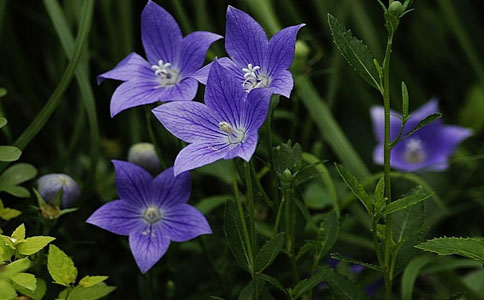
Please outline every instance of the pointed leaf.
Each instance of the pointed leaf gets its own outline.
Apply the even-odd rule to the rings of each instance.
[[[31,237],[26,239],[16,247],[19,254],[26,255],[31,255],[36,253],[41,250],[47,245],[55,239],[54,237],[44,236],[34,236],[36,237]]]
[[[431,197],[434,193],[435,192],[430,192],[426,191],[421,187],[419,187],[411,194],[410,195],[392,202],[387,206],[385,210],[387,214],[391,214],[396,212],[414,205]]]
[[[53,244],[52,243],[49,247],[48,260],[47,265],[49,273],[55,282],[56,283],[61,285],[68,286],[76,281],[77,276],[78,272],[71,258],[65,253]]]
[[[371,214],[371,200],[366,191],[356,177],[343,166],[335,163],[335,166],[339,174],[344,181],[348,187],[353,193],[361,202],[364,206],[369,214]]]
[[[46,292],[47,288],[45,281],[39,278],[35,280],[37,281],[35,290],[33,290],[33,291],[16,284],[12,282],[13,287],[22,294],[29,297],[34,300],[42,300]]]
[[[86,287],[94,286],[95,285],[108,279],[110,277],[106,276],[86,276],[82,278],[79,283],[79,286]]]
[[[323,281],[327,280],[327,279],[331,272],[330,268],[318,271],[309,278],[301,280],[294,288],[290,290],[290,293],[293,299],[297,299],[318,285]]]
[[[37,281],[34,275],[33,274],[25,273],[18,273],[9,278],[14,282],[14,283],[31,291],[35,291],[35,290],[37,286]]]
[[[430,115],[429,115],[421,121],[411,130],[406,134],[399,139],[401,140],[411,135],[420,129],[441,118],[443,114],[439,113],[434,113]]]
[[[284,238],[285,234],[282,232],[275,236],[264,245],[259,252],[256,257],[255,265],[255,269],[257,272],[261,272],[271,265],[281,250],[284,244]]]
[[[0,299],[11,300],[9,299],[14,299],[17,295],[16,291],[15,290],[7,281],[1,280],[0,281]]]
[[[25,226],[23,223],[15,229],[11,236],[12,239],[15,239],[15,242],[18,242],[25,239],[26,231]]]
[[[275,278],[266,274],[260,274],[260,279],[261,279],[273,286],[280,290],[282,292],[283,292],[287,299],[290,299],[287,289],[285,289],[283,285]]]
[[[21,211],[15,209],[9,208],[2,208],[4,209],[0,209],[0,218],[1,218],[7,221],[12,219],[20,215],[21,213]]]
[[[331,258],[347,262],[353,264],[364,266],[364,267],[372,269],[376,271],[383,272],[384,270],[384,268],[378,265],[376,265],[364,262],[359,260],[344,256],[342,254],[338,253],[331,253]]]
[[[228,245],[236,261],[244,270],[249,271],[249,258],[245,243],[243,230],[239,215],[237,206],[235,201],[230,200],[226,202],[224,230]]]
[[[112,292],[116,289],[116,287],[108,286],[103,283],[99,283],[95,285],[88,287],[76,286],[69,294],[68,300],[94,300],[99,299],[106,296]]]
[[[4,127],[8,122],[6,118],[2,117],[0,117],[0,128]]]
[[[401,286],[402,300],[412,300],[412,296],[414,287],[415,280],[416,280],[422,268],[432,260],[432,258],[428,256],[421,256],[412,260],[406,267],[403,273]]]
[[[402,80],[402,87],[401,85],[402,95],[402,117],[405,122],[408,118],[409,104],[409,97],[408,90],[406,85]]]
[[[4,277],[9,277],[14,275],[15,274],[22,272],[26,270],[30,267],[30,261],[28,258],[24,258],[15,261],[5,266],[2,270],[1,276]]]
[[[323,267],[324,271],[329,272],[326,281],[329,287],[331,293],[336,299],[341,300],[364,300],[368,299],[366,294],[358,285],[358,284],[349,278],[327,267]]]
[[[472,238],[465,238],[447,237],[442,238],[437,238],[427,241],[416,246],[415,247],[422,250],[431,252],[436,253],[440,255],[450,255],[454,254],[470,258],[484,264],[484,241],[480,239]]]

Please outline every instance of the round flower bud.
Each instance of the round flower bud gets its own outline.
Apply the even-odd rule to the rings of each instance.
[[[159,167],[160,163],[153,144],[149,143],[138,143],[131,146],[128,153],[128,161],[137,165],[143,168],[149,172],[153,174],[157,173],[159,171]]]
[[[404,13],[404,8],[401,2],[397,1],[394,1],[389,7],[388,9],[390,14],[394,16],[399,17]]]
[[[46,202],[53,204],[59,191],[62,190],[62,197],[61,202],[63,208],[69,207],[79,198],[81,193],[78,184],[69,176],[65,174],[55,173],[57,174],[50,174],[42,176],[38,180],[38,189],[39,193]]]
[[[296,71],[301,71],[301,72],[305,70],[307,63],[307,59],[310,52],[310,48],[309,47],[304,41],[298,40],[297,40],[295,44],[295,53],[294,60],[292,66],[292,68]]]

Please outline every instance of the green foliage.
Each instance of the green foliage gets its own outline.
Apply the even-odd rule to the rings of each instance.
[[[302,151],[301,146],[297,143],[292,145],[291,141],[286,142],[274,148],[274,168],[277,174],[281,177],[286,169],[290,171],[292,174],[296,174],[302,167]]]
[[[284,244],[284,239],[285,233],[281,232],[268,241],[260,250],[255,259],[255,268],[256,272],[262,272],[271,265],[281,250]]]
[[[341,165],[335,163],[335,166],[339,174],[347,186],[351,191],[360,201],[364,206],[368,213],[371,214],[372,210],[372,202],[370,198],[362,184],[358,180],[351,172]]]
[[[11,162],[15,161],[19,159],[22,153],[22,152],[19,148],[12,146],[0,146],[0,161],[3,162]]]
[[[484,264],[484,243],[483,239],[471,238],[444,237],[442,238],[437,238],[427,241],[416,246],[415,247],[422,250],[431,252],[436,253],[440,255],[450,255],[454,254],[470,258]]]
[[[241,222],[239,217],[238,212],[237,206],[234,201],[230,200],[226,202],[224,230],[226,239],[229,247],[236,261],[240,267],[247,271],[249,270],[250,261],[249,258],[248,250],[245,245],[244,240],[244,236]]]
[[[291,296],[293,299],[297,299],[306,293],[311,290],[323,281],[327,279],[330,275],[331,273],[330,269],[325,268],[325,269],[320,270],[307,279],[304,279],[297,283],[294,288],[290,289],[289,292]]]
[[[391,214],[409,207],[414,205],[429,198],[433,195],[433,192],[428,192],[424,190],[420,185],[418,188],[414,190],[411,194],[405,197],[392,202],[386,207],[386,212],[387,214]]]
[[[338,300],[364,300],[369,298],[364,291],[358,286],[358,284],[349,278],[327,267],[322,267],[323,271],[327,273],[326,281],[330,289],[330,293]]]
[[[442,117],[442,114],[440,113],[434,113],[429,115],[422,120],[412,129],[409,132],[402,136],[400,140],[404,139],[407,137],[411,135],[420,129],[436,121]]]
[[[472,86],[468,93],[465,101],[462,105],[459,112],[459,124],[462,124],[462,126],[469,127],[473,129],[475,134],[479,134],[484,128],[484,119],[481,112],[484,111],[484,88],[479,84]]]
[[[19,254],[24,255],[31,255],[36,253],[42,249],[47,245],[54,240],[56,239],[52,237],[40,236],[36,236],[38,237],[34,237],[28,238],[24,240],[18,245],[17,250]]]
[[[401,287],[401,296],[402,300],[412,300],[412,296],[414,287],[415,280],[416,280],[422,268],[432,260],[432,258],[428,256],[421,256],[415,258],[406,266],[402,276]]]
[[[73,262],[71,258],[64,252],[54,245],[50,245],[49,248],[47,267],[50,274],[55,283],[65,286],[69,286],[75,282],[78,274],[78,271]]]
[[[384,268],[378,265],[376,265],[364,262],[353,258],[347,257],[339,253],[332,253],[331,256],[331,258],[350,263],[363,266],[367,268],[372,269],[379,272],[383,272],[384,270]]]
[[[23,163],[19,163],[10,167],[6,170],[0,176],[0,190],[8,193],[14,196],[24,198],[30,197],[30,192],[26,188],[19,186],[21,184],[32,179],[37,175],[37,171],[35,167],[29,164]]]

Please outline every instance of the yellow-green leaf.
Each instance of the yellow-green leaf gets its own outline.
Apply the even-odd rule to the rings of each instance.
[[[69,300],[94,300],[99,299],[107,295],[116,289],[115,287],[105,285],[104,283],[99,283],[95,285],[90,287],[76,286],[69,294]]]
[[[31,237],[26,239],[17,246],[17,250],[20,254],[25,255],[30,255],[34,254],[38,252],[55,239],[54,237],[46,236],[34,236],[36,237]]]
[[[71,258],[64,252],[54,245],[49,245],[48,261],[47,265],[49,273],[55,282],[56,283],[61,285],[68,286],[76,281],[77,276],[78,272]]]
[[[0,299],[4,300],[6,299],[11,300],[9,299],[14,299],[17,295],[16,291],[15,290],[7,281],[1,280],[0,281]]]
[[[16,284],[32,291],[35,291],[37,286],[37,281],[34,275],[33,274],[25,273],[18,273],[9,278]]]
[[[45,281],[38,277],[36,287],[33,291],[14,283],[15,282],[11,282],[13,287],[20,293],[24,295],[29,297],[34,300],[42,300],[46,292],[47,288]]]
[[[80,280],[79,285],[79,286],[86,287],[90,287],[95,285],[108,279],[108,276],[86,276]]]
[[[5,266],[2,271],[1,276],[7,278],[9,278],[15,274],[22,272],[26,270],[30,267],[30,262],[29,258],[24,258],[15,261]]]
[[[1,209],[0,210],[0,218],[1,218],[7,221],[12,219],[20,215],[21,213],[21,211],[15,209],[9,208],[3,208]]]
[[[23,223],[15,229],[11,236],[11,238],[15,241],[13,242],[18,242],[24,240],[26,232],[25,226]]]

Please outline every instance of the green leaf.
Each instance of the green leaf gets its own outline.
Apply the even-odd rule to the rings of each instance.
[[[12,239],[15,239],[15,242],[17,242],[21,241],[25,239],[26,231],[25,226],[23,223],[15,229],[11,236]]]
[[[328,22],[335,44],[342,55],[354,70],[366,81],[373,87],[381,91],[378,71],[373,61],[373,56],[368,48],[364,43],[353,36],[352,32],[339,23],[337,19],[330,14],[328,14]]]
[[[19,148],[12,146],[0,146],[0,161],[5,162],[11,162],[15,161],[19,159],[22,153],[22,152]]]
[[[26,270],[30,267],[30,260],[27,258],[23,258],[18,260],[17,260],[5,266],[2,271],[1,276],[6,278],[10,278],[13,275],[22,272]]]
[[[359,260],[344,256],[342,254],[338,253],[331,253],[331,258],[347,262],[353,264],[355,264],[363,266],[367,268],[372,269],[376,271],[383,272],[384,270],[384,268],[378,265],[376,265],[364,262]]]
[[[7,125],[8,122],[6,118],[2,117],[0,117],[0,128],[5,127],[3,126]]]
[[[15,290],[7,281],[1,280],[0,281],[0,299],[3,300],[9,300],[14,299],[17,295],[16,291]]]
[[[0,98],[5,97],[3,96],[7,95],[7,90],[5,88],[1,87],[0,88]]]
[[[329,213],[325,216],[324,220],[321,225],[323,230],[323,236],[321,240],[323,246],[320,253],[321,257],[326,255],[333,247],[337,240],[339,235],[340,229],[339,219],[337,213],[333,211]]]
[[[9,237],[1,235],[0,236],[0,263],[5,261],[9,261],[12,256],[13,255],[15,250],[15,246],[12,242]]]
[[[276,173],[281,177],[286,169],[290,170],[293,175],[300,170],[302,166],[302,151],[301,146],[297,143],[292,145],[291,141],[286,142],[288,143],[284,143],[274,148],[273,154],[274,156],[274,169]]]
[[[55,240],[55,238],[54,237],[46,236],[34,236],[36,237],[31,237],[26,239],[21,243],[17,246],[17,250],[20,254],[25,255],[30,255],[34,254],[38,252],[51,242]]]
[[[79,283],[79,286],[86,287],[90,287],[95,285],[108,279],[110,277],[106,276],[86,276],[82,278]]]
[[[290,295],[291,295],[293,299],[297,299],[303,295],[308,292],[319,284],[327,279],[330,274],[330,269],[328,268],[329,269],[325,269],[318,271],[310,277],[306,279],[301,280],[294,288],[290,290]]]
[[[388,205],[387,204],[386,210],[385,210],[387,214],[391,214],[409,207],[414,205],[431,197],[434,193],[435,192],[430,192],[426,191],[421,187],[419,186],[413,193],[405,197],[392,202]]]
[[[1,218],[7,221],[12,219],[20,215],[21,213],[21,211],[15,209],[9,208],[3,208],[1,209],[0,210],[0,218]]]
[[[401,285],[402,300],[412,300],[412,296],[415,282],[422,268],[430,262],[432,258],[428,256],[421,256],[412,260],[406,267],[403,273]]]
[[[470,258],[484,264],[484,241],[480,239],[472,238],[465,238],[447,237],[442,238],[437,238],[427,241],[416,246],[415,247],[422,250],[431,252],[436,253],[440,255],[450,255],[454,254]]]
[[[476,135],[480,133],[484,128],[484,118],[482,118],[482,111],[484,111],[484,89],[481,84],[477,84],[472,87],[468,93],[465,103],[461,104],[460,105],[459,120],[458,124],[463,126],[472,128]]]
[[[0,191],[4,191],[18,197],[29,197],[30,193],[24,188],[17,185],[32,179],[37,175],[37,171],[35,167],[29,164],[25,163],[19,163],[12,166],[5,171],[0,177]]]
[[[360,201],[364,206],[369,214],[371,214],[371,204],[372,206],[371,200],[366,191],[362,185],[353,174],[346,169],[346,168],[339,164],[335,163],[335,166],[339,174],[347,186]]]
[[[402,91],[402,117],[404,122],[406,122],[407,119],[408,121],[409,114],[408,116],[409,106],[409,97],[408,90],[406,84],[402,81],[401,89]]]
[[[249,265],[250,263],[248,254],[245,243],[243,230],[236,203],[232,200],[226,201],[225,216],[225,220],[224,229],[227,242],[230,249],[236,261],[240,267],[249,272]]]
[[[25,273],[18,273],[9,278],[14,282],[14,283],[29,290],[34,291],[36,290],[37,285],[37,281],[34,275],[33,274]]]
[[[203,213],[202,214],[206,215],[221,205],[224,204],[227,199],[231,199],[234,197],[231,195],[220,195],[218,196],[207,197],[199,201],[196,206],[199,211]]]
[[[441,118],[443,114],[439,113],[434,113],[429,115],[421,121],[411,130],[400,138],[400,140],[402,140],[411,135],[420,129]]]
[[[19,292],[24,295],[29,297],[34,300],[42,300],[46,292],[47,288],[45,281],[39,278],[37,280],[36,289],[33,291],[16,284],[12,282],[13,287]]]
[[[284,244],[284,240],[285,233],[281,232],[268,241],[261,249],[256,257],[255,264],[255,268],[256,272],[260,272],[264,271],[267,267],[271,265],[281,250]]]
[[[326,281],[329,287],[331,293],[336,299],[341,300],[364,300],[368,299],[368,297],[358,284],[349,278],[327,267],[323,267],[322,269],[329,273],[328,274]]]
[[[283,292],[287,299],[290,299],[289,293],[288,292],[280,282],[275,278],[266,274],[260,274],[260,279],[263,280],[273,286],[280,290],[282,292]]]
[[[55,282],[56,283],[64,286],[68,286],[76,281],[77,276],[78,272],[71,258],[65,253],[53,244],[52,243],[49,247],[48,260],[47,265],[49,273]]]
[[[384,192],[385,184],[383,176],[382,178],[380,178],[376,186],[375,191],[375,197],[376,201],[382,200],[384,197]]]
[[[108,286],[103,283],[99,283],[95,285],[89,287],[75,286],[69,294],[68,300],[94,300],[99,299],[106,296],[112,292],[116,289],[116,287]]]

